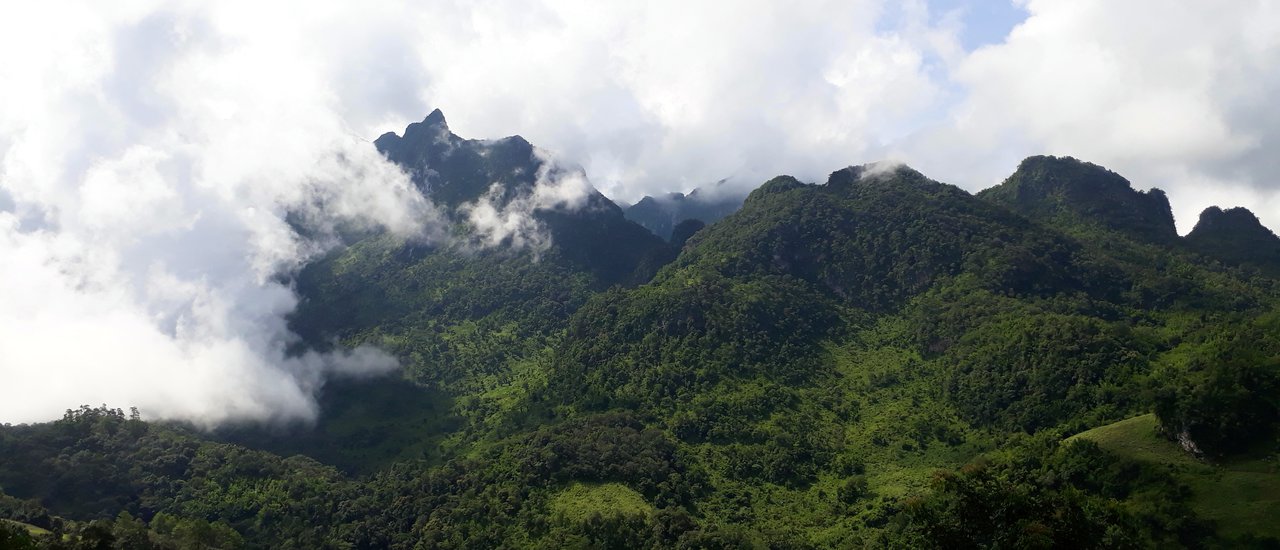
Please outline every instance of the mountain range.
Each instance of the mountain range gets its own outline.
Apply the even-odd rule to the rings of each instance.
[[[301,301],[289,322],[305,348],[375,345],[401,359],[403,372],[385,379],[330,382],[315,426],[229,426],[210,433],[172,422],[148,422],[117,409],[80,407],[54,423],[0,427],[0,543],[23,547],[478,548],[1211,547],[1280,545],[1280,239],[1243,208],[1208,208],[1190,234],[1179,237],[1165,193],[1139,190],[1114,171],[1069,157],[1031,156],[1000,184],[975,195],[899,164],[836,167],[824,183],[775,176],[742,199],[704,200],[700,192],[644,200],[623,210],[562,166],[518,136],[490,141],[459,138],[436,110],[423,121],[376,139],[376,148],[451,216],[450,238],[427,241],[381,233],[350,233],[342,246],[304,268],[292,281]],[[522,218],[518,233],[490,233],[480,207]]]
[[[704,226],[715,222],[734,212],[740,208],[745,197],[737,195],[730,191],[718,191],[726,183],[722,179],[709,193],[698,187],[687,194],[676,192],[668,193],[659,197],[646,196],[636,203],[623,208],[627,218],[643,226],[658,236],[671,240],[680,232],[674,231],[683,222],[694,220]]]

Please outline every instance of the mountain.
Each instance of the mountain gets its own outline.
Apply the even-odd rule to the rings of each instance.
[[[1248,265],[1264,270],[1273,275],[1280,274],[1280,237],[1262,225],[1256,216],[1246,208],[1233,208],[1225,210],[1218,207],[1210,207],[1202,212],[1196,225],[1186,237],[1187,244],[1196,251],[1231,265]]]
[[[431,199],[448,207],[456,207],[463,203],[477,200],[494,186],[509,195],[533,189],[542,160],[536,157],[533,146],[520,136],[512,136],[496,140],[466,140],[452,133],[442,112],[436,109],[421,122],[409,124],[401,136],[389,131],[374,141],[375,147],[389,160],[399,165],[407,171],[416,185]]]
[[[383,155],[406,170],[420,190],[434,202],[451,210],[486,198],[500,209],[522,198],[528,199],[539,184],[553,185],[558,178],[585,176],[555,165],[519,135],[495,140],[465,140],[451,132],[441,111],[435,110],[421,122],[410,124],[401,136],[387,132],[373,143]],[[580,205],[570,208],[539,204],[532,213],[534,218],[545,225],[555,251],[577,269],[589,271],[603,284],[641,281],[651,275],[658,258],[666,255],[664,243],[625,219],[620,208],[588,184]]]
[[[980,197],[1004,206],[1034,219],[1049,219],[1060,225],[1097,225],[1147,242],[1168,243],[1176,241],[1178,237],[1168,199],[1162,190],[1137,191],[1133,189],[1129,181],[1117,174],[1097,165],[1069,157],[1035,156],[1022,161],[1014,174],[997,186],[979,193]]]
[[[1280,454],[1280,279],[1233,265],[1229,243],[1272,243],[1244,215],[1213,212],[1186,240],[1176,237],[1163,193],[1135,191],[1124,177],[1072,158],[1032,157],[1000,186],[974,195],[898,164],[841,167],[818,185],[779,175],[752,191],[738,209],[711,224],[684,223],[667,244],[607,207],[533,209],[551,236],[549,247],[534,250],[513,241],[475,248],[466,216],[457,218],[458,244],[423,245],[387,235],[366,235],[304,269],[295,282],[302,301],[291,322],[307,346],[375,344],[402,358],[404,377],[331,385],[317,426],[212,435],[172,424],[144,422],[108,408],[78,408],[57,422],[0,429],[0,517],[31,527],[87,543],[272,547],[790,548],[897,547],[1265,547],[1280,538],[1275,461]],[[379,147],[442,204],[462,213],[478,199],[517,207],[551,170],[512,138],[491,142],[461,140],[434,114],[398,136],[379,138]],[[584,241],[644,250],[606,258],[602,269]]]
[[[625,208],[624,212],[627,218],[643,226],[664,239],[671,240],[675,227],[684,220],[697,220],[707,224],[711,224],[734,212],[742,205],[743,197],[718,193],[714,198],[700,188],[692,191],[687,195],[680,193],[671,193],[658,197],[646,196],[636,203]]]
[[[548,347],[556,343],[570,315],[593,293],[615,285],[634,285],[645,281],[674,256],[676,249],[624,217],[620,209],[587,183],[578,206],[538,205],[530,200],[540,186],[557,185],[557,178],[583,177],[572,169],[557,166],[518,135],[497,140],[467,140],[450,132],[439,110],[399,134],[387,133],[374,142],[381,152],[411,175],[414,183],[453,218],[455,235],[437,244],[379,234],[366,236],[305,267],[294,281],[301,300],[290,326],[310,346],[325,349],[336,341],[349,346],[374,344],[400,356],[408,384],[390,381],[333,384],[321,399],[326,406],[317,429],[284,439],[269,431],[232,427],[223,438],[285,453],[322,453],[331,463],[353,471],[364,471],[407,456],[437,457],[445,433],[466,423],[457,410],[441,405],[467,395],[488,407],[487,390],[525,382]],[[477,243],[466,211],[481,200],[508,216],[527,216],[529,222],[522,230],[545,238],[545,249],[508,239],[496,244]],[[370,399],[386,403],[377,408],[361,404]],[[419,394],[420,399],[404,399],[406,392]],[[371,436],[370,423],[378,425],[377,436]]]

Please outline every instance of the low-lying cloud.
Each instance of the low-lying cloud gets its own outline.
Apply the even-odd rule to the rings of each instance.
[[[78,190],[66,203],[46,204],[37,221],[28,223],[12,212],[0,212],[0,289],[0,358],[6,384],[0,385],[0,417],[7,421],[44,420],[64,408],[83,403],[137,406],[148,416],[181,418],[207,423],[246,418],[308,418],[314,414],[312,396],[328,374],[382,373],[396,366],[394,359],[369,348],[330,354],[286,355],[293,338],[283,319],[297,304],[292,290],[274,276],[298,269],[307,259],[324,250],[333,224],[377,225],[407,235],[422,235],[432,217],[430,207],[408,184],[407,178],[376,156],[358,160],[329,149],[318,149],[311,170],[300,172],[295,180],[245,183],[256,188],[220,187],[193,175],[161,176],[163,154],[130,150],[121,160],[91,163]],[[301,219],[325,221],[307,229],[314,238],[303,238],[283,221],[285,213],[302,212]]]
[[[103,7],[83,5],[0,18],[0,81],[0,187],[6,197],[0,227],[0,422],[45,421],[81,404],[139,407],[146,417],[186,419],[207,425],[242,419],[308,419],[315,415],[314,395],[327,376],[382,373],[396,367],[396,359],[372,348],[295,355],[285,352],[295,340],[283,319],[296,305],[296,295],[281,279],[329,246],[338,227],[377,227],[426,240],[439,232],[440,212],[418,193],[402,170],[383,159],[369,143],[352,135],[331,84],[350,70],[308,51],[323,37],[252,27],[254,19],[239,20],[234,8],[167,11],[168,6]]]
[[[537,256],[552,245],[552,236],[535,214],[539,211],[556,210],[575,210],[582,207],[594,189],[581,168],[567,166],[546,151],[535,148],[534,154],[540,164],[532,188],[514,197],[507,197],[506,187],[496,182],[485,195],[473,202],[462,205],[458,213],[471,227],[470,244],[474,247],[489,247],[506,246],[516,249],[527,249]]]

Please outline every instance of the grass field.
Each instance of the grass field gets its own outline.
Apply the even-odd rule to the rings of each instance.
[[[550,504],[553,514],[562,515],[572,521],[585,521],[598,512],[601,516],[624,515],[639,515],[648,516],[653,512],[653,508],[639,493],[624,485],[616,483],[592,484],[574,483],[553,497]]]
[[[33,536],[39,536],[48,534],[51,532],[37,526],[6,519],[0,519],[0,522],[18,526],[26,529],[29,534]]]
[[[1215,521],[1223,535],[1234,536],[1252,534],[1280,538],[1280,473],[1275,458],[1251,458],[1212,464],[1197,460],[1181,450],[1176,444],[1157,435],[1155,415],[1148,414],[1090,430],[1067,439],[1087,439],[1095,442],[1102,448],[1131,459],[1173,465],[1179,476],[1194,492],[1193,507],[1200,516]]]
[[[1147,414],[1093,429],[1073,436],[1066,440],[1085,439],[1093,441],[1103,448],[1117,454],[1131,459],[1207,469],[1207,465],[1184,452],[1175,444],[1157,434],[1156,430],[1157,422],[1154,414]]]

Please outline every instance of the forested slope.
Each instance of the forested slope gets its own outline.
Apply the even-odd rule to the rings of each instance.
[[[900,165],[841,168],[817,186],[782,175],[757,188],[738,211],[670,245],[641,229],[595,191],[581,208],[534,211],[551,237],[549,248],[425,245],[384,235],[363,235],[303,271],[295,281],[303,302],[291,322],[308,346],[375,344],[402,358],[404,380],[336,383],[321,400],[328,405],[316,428],[296,426],[281,432],[244,427],[213,435],[171,425],[147,423],[109,409],[78,409],[57,423],[0,428],[0,487],[8,494],[2,516],[56,533],[31,536],[10,523],[12,544],[129,546],[294,548],[493,547],[1152,547],[1266,544],[1267,529],[1203,513],[1205,486],[1189,487],[1173,463],[1144,460],[1073,434],[1153,411],[1152,435],[1178,443],[1189,461],[1255,460],[1275,464],[1280,388],[1279,298],[1269,271],[1214,243],[1229,231],[1178,237],[1162,192],[1138,192],[1120,176],[1072,158],[1033,157],[1002,185],[975,196]],[[400,136],[381,137],[377,146],[447,207],[501,194],[513,201],[535,185],[541,161],[521,139],[481,142],[457,139],[435,113]],[[1250,229],[1250,238],[1266,244],[1276,236]],[[461,244],[473,228],[457,224]]]

